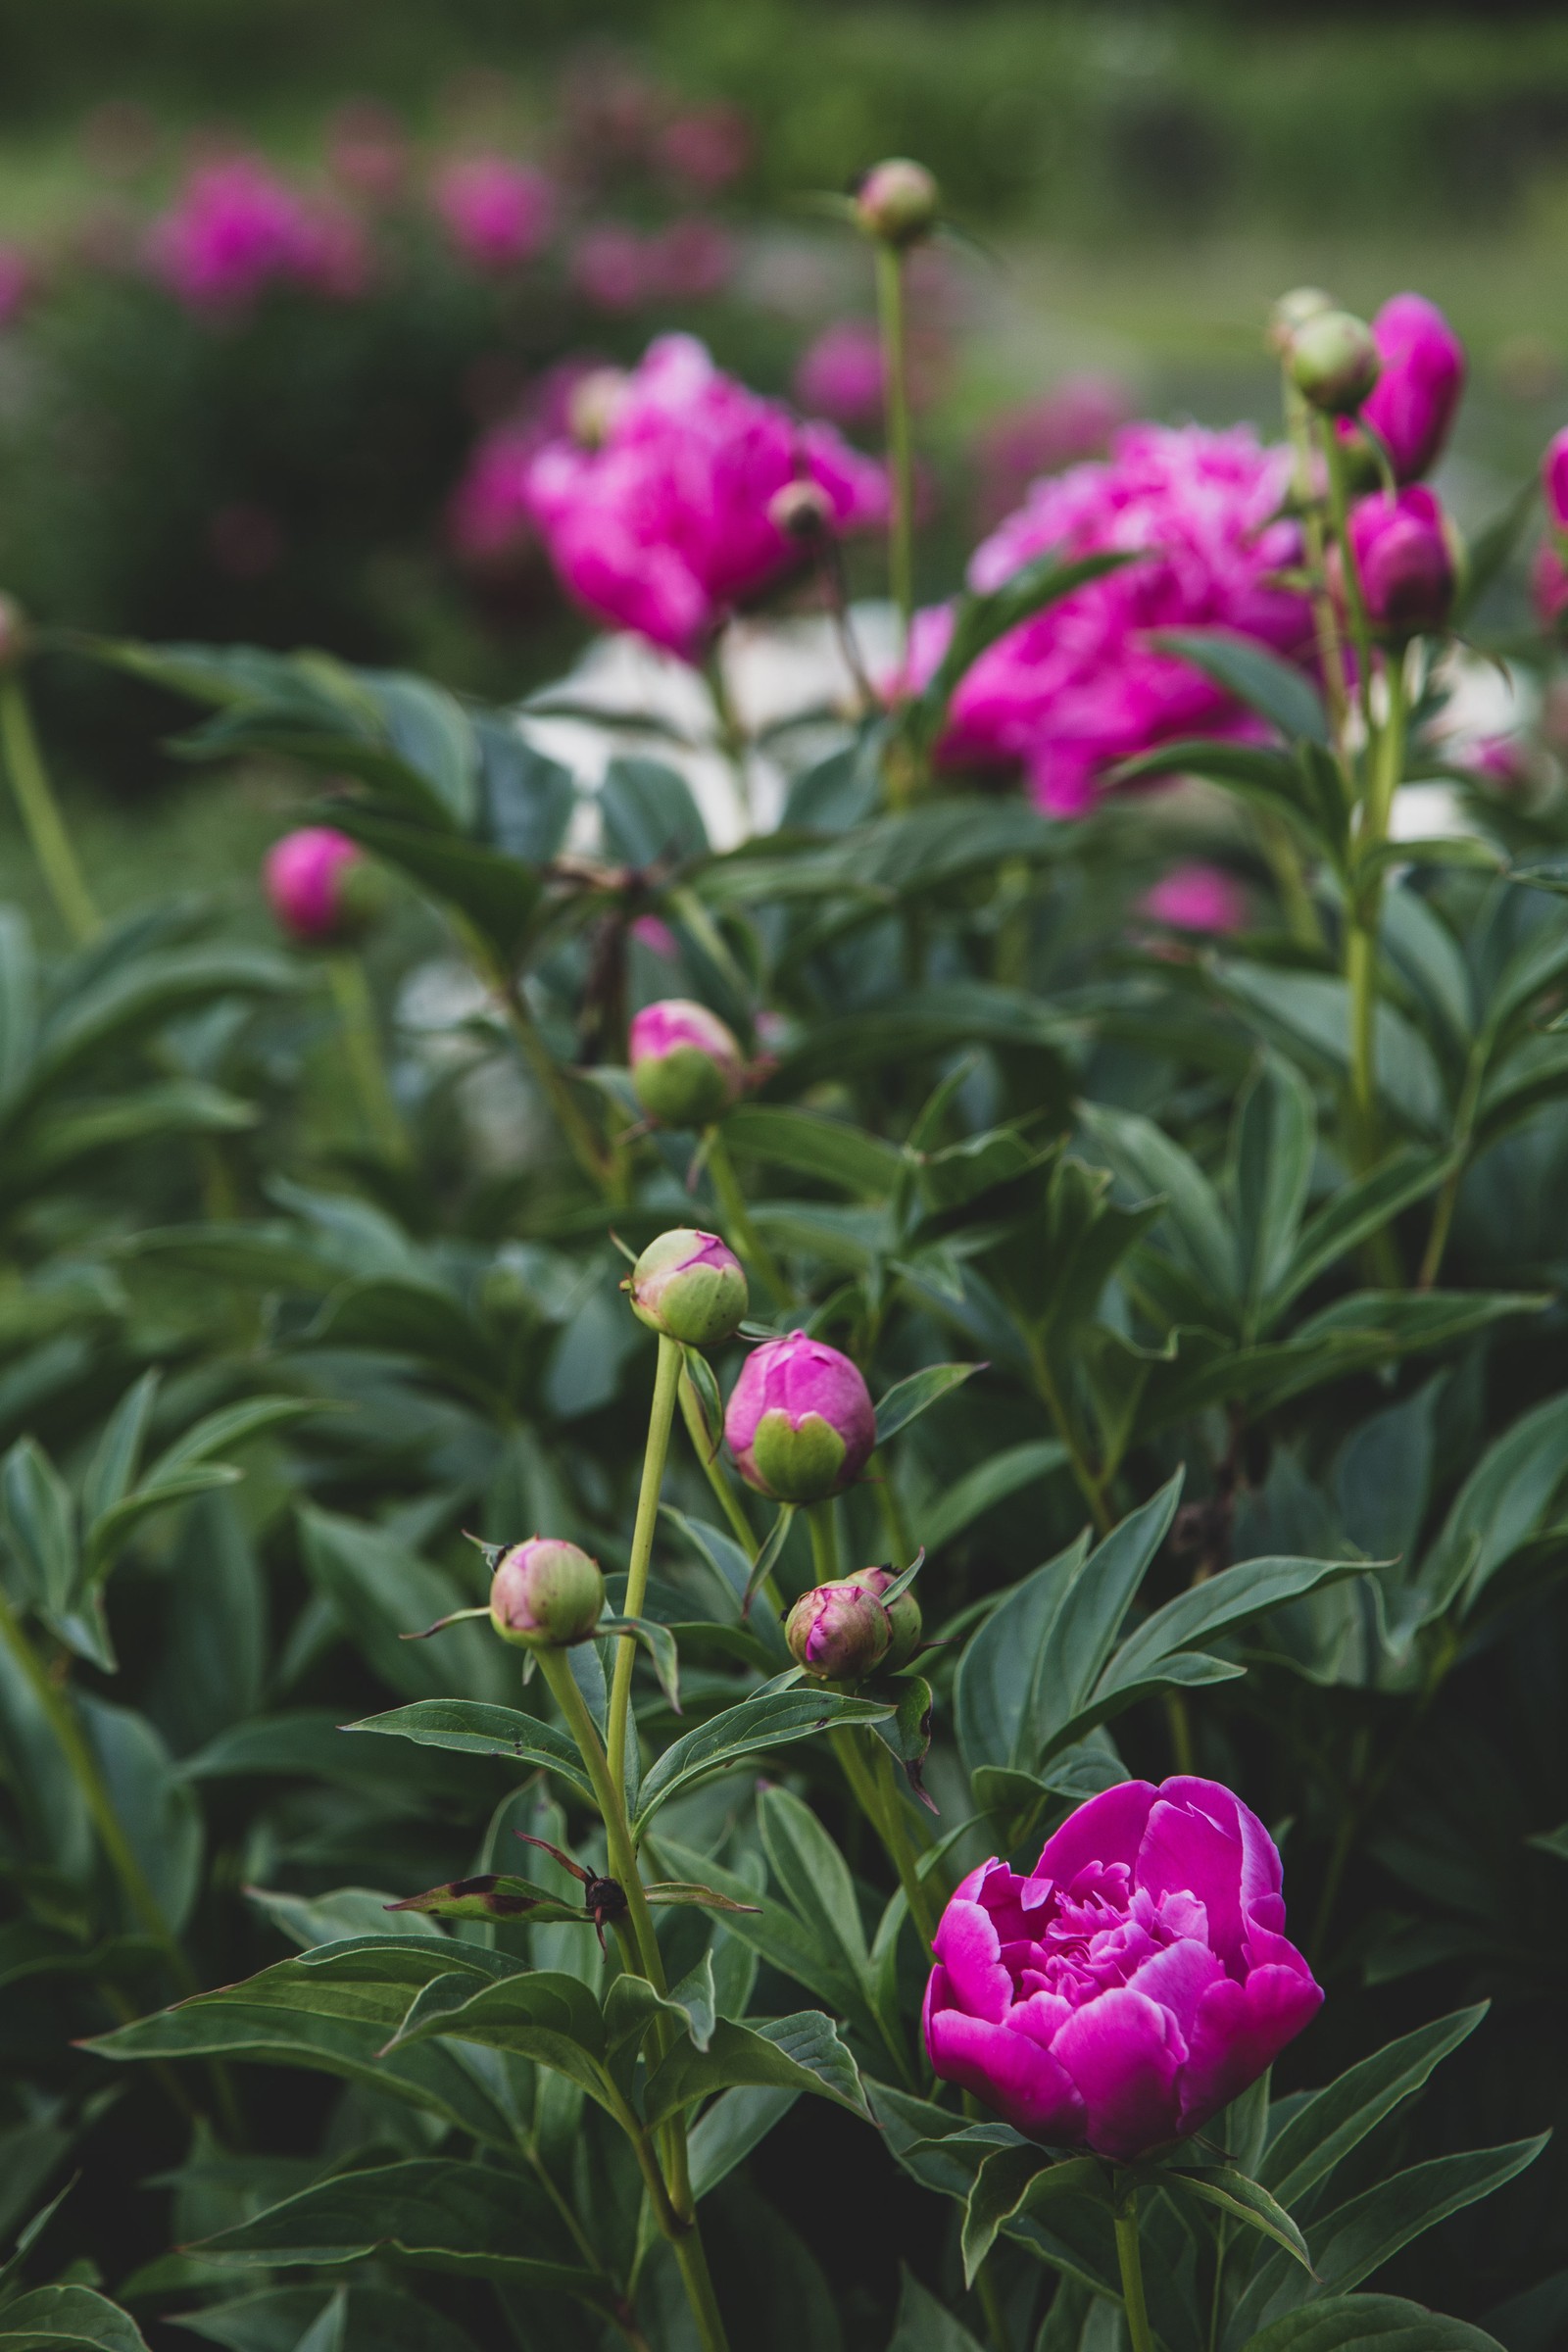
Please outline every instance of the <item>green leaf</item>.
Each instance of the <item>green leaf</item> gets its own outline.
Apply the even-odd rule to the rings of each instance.
[[[1095,1697],[1101,1699],[1156,1678],[1168,1661],[1323,1586],[1363,1572],[1361,1562],[1277,1557],[1238,1563],[1191,1587],[1153,1612],[1118,1648],[1096,1688]]]
[[[494,1758],[551,1770],[588,1800],[594,1802],[592,1786],[573,1742],[554,1726],[514,1709],[476,1701],[434,1699],[416,1702],[343,1727],[346,1731],[389,1734],[421,1745]]]
[[[1029,1441],[993,1455],[941,1492],[921,1517],[921,1532],[930,1553],[956,1539],[988,1510],[1017,1493],[1063,1469],[1068,1458],[1065,1446],[1057,1440]]]
[[[608,2279],[564,2257],[559,2222],[541,2190],[524,2176],[444,2158],[424,2158],[354,2172],[318,2183],[250,2220],[199,2242],[205,2258],[273,2268],[283,2265],[334,2266],[385,2252],[422,2269],[471,2275],[517,2286],[562,2290],[605,2308],[612,2298]]]
[[[1009,1766],[1028,1746],[1029,1708],[1038,1662],[1047,1651],[1055,1618],[1087,1559],[1091,1540],[1087,1529],[1074,1544],[999,1598],[969,1640],[958,1662],[955,1686],[957,1736],[964,1762],[971,1774],[984,1765]]]
[[[976,1363],[949,1362],[926,1367],[894,1385],[876,1404],[876,1443],[882,1446],[948,1394],[987,1367]]]
[[[1451,1160],[1409,1147],[1389,1155],[1371,1172],[1343,1184],[1305,1223],[1288,1268],[1266,1301],[1262,1327],[1269,1328],[1299,1294],[1417,1201],[1436,1191],[1450,1170]]]
[[[688,783],[678,770],[661,761],[643,758],[619,758],[609,762],[598,796],[607,844],[612,854],[639,869],[685,864],[706,855],[710,847],[706,825]]]
[[[226,2348],[226,2352],[298,2352],[301,2332],[341,2299],[345,2315],[343,2352],[479,2352],[472,2337],[440,2313],[416,2301],[405,2284],[395,2290],[354,2282],[331,2289],[324,2304],[321,2284],[279,2288],[227,2298],[200,2310],[181,2312],[179,2326]]]
[[[732,1150],[840,1186],[870,1200],[883,1199],[892,1191],[905,1165],[905,1156],[896,1146],[845,1121],[790,1107],[744,1102],[728,1112],[724,1122],[725,1139]]]
[[[851,1873],[835,1841],[808,1805],[788,1790],[775,1787],[764,1789],[758,1800],[758,1818],[763,1846],[776,1886],[827,1963],[828,1981],[848,1980],[868,2011],[877,2012],[876,1993],[858,1897]]]
[[[1312,2303],[1283,2317],[1248,2338],[1241,2352],[1504,2352],[1497,2340],[1470,2324],[1437,2315],[1414,2303],[1381,2295],[1346,2295]]]
[[[11,1547],[35,1604],[61,1616],[70,1609],[75,1596],[79,1572],[74,1507],[67,1486],[41,1446],[31,1437],[19,1440],[0,1463],[0,1503]]]
[[[1568,1394],[1548,1399],[1525,1413],[1491,1446],[1461,1489],[1416,1579],[1423,1618],[1435,1618],[1461,1596],[1467,1614],[1494,1575],[1541,1525],[1568,1470]]]
[[[1350,1004],[1347,982],[1335,976],[1217,957],[1209,967],[1215,986],[1259,1032],[1295,1056],[1304,1056],[1326,1077],[1339,1080],[1349,1070]],[[1440,1138],[1448,1131],[1449,1115],[1442,1072],[1427,1039],[1386,999],[1378,1004],[1375,1025],[1375,1073],[1380,1102],[1399,1124],[1426,1138]]]
[[[1077,1115],[1097,1151],[1104,1154],[1118,1177],[1133,1190],[1139,1201],[1162,1196],[1165,1210],[1151,1230],[1164,1240],[1179,1263],[1200,1282],[1216,1309],[1237,1298],[1240,1281],[1237,1239],[1214,1189],[1193,1158],[1172,1142],[1153,1121],[1134,1112],[1082,1102]]]
[[[162,1477],[153,1471],[142,1485],[102,1516],[89,1530],[84,1564],[85,1575],[94,1582],[111,1568],[134,1529],[145,1519],[200,1495],[237,1483],[243,1473],[229,1464],[194,1464]]]
[[[699,2201],[715,2187],[742,2162],[794,2105],[800,2090],[771,2086],[742,2086],[725,2091],[712,2101],[689,2132],[688,2152],[693,2194]]]
[[[81,1503],[83,1522],[89,1527],[123,1497],[133,1480],[160,1381],[160,1374],[155,1370],[145,1373],[123,1396],[106,1424],[83,1481]]]
[[[893,1706],[827,1690],[797,1685],[784,1690],[767,1686],[680,1738],[657,1760],[642,1785],[634,1832],[638,1837],[654,1814],[670,1796],[711,1771],[733,1766],[744,1757],[839,1726],[873,1723],[894,1712]]]
[[[1309,1189],[1318,1133],[1312,1092],[1292,1062],[1270,1054],[1249,1084],[1238,1108],[1235,1125],[1235,1187],[1240,1255],[1250,1322],[1259,1325],[1263,1302],[1281,1285],[1295,1253]]]
[[[1152,644],[1198,668],[1232,695],[1274,724],[1289,739],[1304,738],[1325,748],[1332,741],[1321,695],[1301,670],[1282,661],[1253,640],[1220,628],[1151,632]]]
[[[1435,2067],[1475,2030],[1487,2012],[1484,2002],[1415,2030],[1363,2060],[1295,2109],[1281,2132],[1271,2140],[1258,2167],[1259,2180],[1283,2205],[1293,2206],[1340,2163],[1381,2120],[1425,2083]]]
[[[981,2347],[967,2329],[919,2281],[906,2267],[902,2272],[902,2289],[895,2330],[887,2352],[981,2352]]]
[[[479,1700],[498,1700],[514,1685],[507,1651],[491,1632],[476,1625],[460,1625],[430,1644],[404,1640],[467,1604],[472,1596],[448,1575],[425,1564],[382,1529],[307,1505],[298,1512],[303,1557],[313,1581],[331,1602],[339,1620],[384,1685],[410,1699],[438,1698],[456,1682]]]
[[[1088,2196],[1109,2205],[1109,2185],[1105,2165],[1091,2156],[1056,2160],[1037,2146],[1001,2147],[982,2162],[967,2201],[962,2230],[962,2254],[965,2283],[971,2286],[1004,2223],[1064,2195]]]
[[[1313,2267],[1304,2238],[1289,2214],[1262,2185],[1232,2164],[1200,2169],[1178,2165],[1151,2168],[1151,2178],[1168,2190],[1174,2187],[1215,2207],[1280,2246],[1310,2275]]]
[[[476,1986],[471,1975],[456,1970],[423,1985],[386,2046],[388,2054],[408,2049],[421,2041],[445,2037],[510,2052],[563,2074],[608,2111],[612,2103],[601,2063],[605,2054],[605,2028],[599,2005],[579,1979],[561,1972],[527,1972]]]
[[[96,2347],[98,2352],[147,2352],[146,2342],[131,2316],[97,2292],[83,2285],[62,2284],[36,2288],[0,2309],[0,2347],[5,2352],[48,2352],[48,2348]]]
[[[771,1572],[791,1530],[797,1506],[789,1501],[780,1504],[772,1525],[749,1570],[741,1601],[742,1618],[749,1616],[753,1599]]]
[[[704,2052],[689,2041],[677,2043],[655,2071],[645,2089],[645,2118],[652,2128],[713,2092],[740,2085],[810,2092],[827,2097],[870,2122],[870,2112],[855,2062],[829,2018],[819,2011],[806,2011],[748,2028],[720,2018],[715,2023],[710,2047]]]
[[[1148,1502],[1123,1519],[1091,1554],[1065,1593],[1052,1628],[1049,1649],[1037,1653],[1022,1740],[1011,1760],[1027,1767],[1039,1761],[1043,1746],[1062,1743],[1064,1729],[1105,1679],[1111,1682],[1116,1668],[1105,1669],[1122,1623],[1174,1520],[1185,1473],[1179,1469]]]

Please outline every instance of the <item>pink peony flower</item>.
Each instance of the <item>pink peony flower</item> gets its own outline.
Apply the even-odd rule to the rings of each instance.
[[[1054,549],[1066,560],[1103,550],[1132,550],[1140,559],[1079,590],[1004,636],[965,674],[954,700],[940,756],[949,763],[1023,767],[1038,805],[1056,815],[1079,813],[1093,802],[1102,773],[1116,762],[1195,732],[1254,733],[1258,725],[1200,671],[1152,646],[1150,636],[1162,628],[1221,627],[1257,641],[1289,659],[1309,660],[1313,631],[1306,599],[1277,584],[1274,575],[1299,556],[1298,528],[1278,514],[1294,463],[1287,448],[1264,448],[1245,425],[1222,432],[1141,423],[1118,433],[1107,462],[1084,464],[1035,486],[1022,506],[976,551],[967,574],[973,589],[993,590],[1040,553]],[[914,685],[930,677],[952,633],[949,610],[918,614],[908,667]]]
[[[876,1443],[875,1411],[862,1375],[847,1355],[798,1330],[784,1338],[763,1343],[749,1355],[732,1392],[725,1414],[725,1438],[743,1478],[755,1489],[777,1499],[807,1503],[840,1492],[858,1478]]]
[[[825,1680],[858,1682],[884,1661],[892,1645],[893,1622],[877,1595],[866,1585],[845,1580],[819,1586],[801,1594],[788,1613],[785,1629],[787,1644],[798,1665]]]
[[[847,318],[830,323],[809,344],[797,365],[793,380],[793,392],[803,408],[850,427],[876,422],[882,414],[885,374],[880,336],[875,325],[866,319]]]
[[[1545,504],[1550,520],[1557,529],[1568,531],[1568,426],[1553,436],[1543,456],[1541,473]]]
[[[942,1916],[923,2011],[926,2047],[936,2074],[970,2090],[1017,2130],[1054,2145],[1080,2145],[1121,2161],[1200,2129],[1257,2078],[1319,2009],[1323,1996],[1304,1959],[1286,1936],[1280,1855],[1262,1824],[1231,1791],[1211,1781],[1180,1776],[1160,1785],[1127,1781],[1085,1802],[1047,1842],[1034,1871],[1023,1877],[993,1859],[962,1881]]]
[[[1550,541],[1544,541],[1537,550],[1532,568],[1532,597],[1539,624],[1544,631],[1555,632],[1568,606],[1568,567],[1558,550]]]
[[[793,477],[810,478],[825,492],[836,527],[842,531],[882,517],[887,490],[881,468],[849,448],[827,424],[801,421],[717,369],[703,345],[684,335],[658,338],[621,387],[601,445],[591,451],[560,439],[543,448],[528,472],[528,501],[558,570],[574,597],[601,617],[695,662],[735,602],[759,593],[788,568],[799,552],[766,512],[773,494]]]
[[[597,308],[612,313],[633,310],[659,290],[651,243],[633,229],[620,224],[605,223],[585,231],[573,249],[570,268],[573,284],[584,299]]]
[[[719,102],[679,115],[665,126],[659,140],[660,155],[668,172],[701,195],[713,195],[734,181],[746,168],[753,148],[750,127],[740,109]]]
[[[1407,292],[1392,297],[1372,319],[1372,333],[1382,365],[1376,383],[1359,410],[1359,418],[1372,427],[1388,449],[1397,481],[1408,484],[1429,470],[1443,448],[1464,387],[1465,349],[1442,312],[1420,295]],[[1343,436],[1353,439],[1355,419],[1346,419],[1339,428]]]
[[[236,156],[199,166],[189,175],[172,208],[152,224],[148,254],[156,273],[188,309],[210,312],[240,309],[271,282],[306,275],[315,254],[310,216],[301,198],[256,158]]]
[[[1156,921],[1174,928],[1195,932],[1229,933],[1245,928],[1248,910],[1245,891],[1232,875],[1221,868],[1199,860],[1178,864],[1148,892],[1142,902],[1143,911]]]
[[[719,224],[697,214],[677,219],[651,240],[648,250],[652,279],[662,296],[673,302],[708,300],[720,293],[734,274],[736,256],[733,240]]]
[[[34,288],[34,272],[26,256],[18,246],[0,242],[0,329],[13,323],[24,307]]]
[[[544,172],[497,155],[479,155],[451,163],[437,175],[432,201],[456,251],[472,266],[487,271],[505,271],[537,256],[551,237],[556,218],[555,186]]]
[[[407,181],[410,158],[408,137],[396,114],[373,99],[350,100],[333,115],[328,131],[328,168],[336,181],[359,198],[383,205],[400,195]]]
[[[1434,492],[1423,484],[1409,484],[1393,493],[1380,491],[1355,503],[1348,517],[1348,536],[1373,631],[1394,638],[1404,638],[1445,625],[1457,588],[1453,529]]]
[[[1037,477],[1107,453],[1113,434],[1129,419],[1130,406],[1127,388],[1111,376],[1085,374],[1065,377],[1041,399],[996,417],[982,431],[975,446],[980,474],[980,508],[984,516],[993,523],[1016,504]]]
[[[447,541],[460,560],[478,566],[495,565],[524,551],[534,537],[527,488],[529,470],[544,439],[540,426],[525,421],[503,424],[484,436],[471,453],[466,468],[447,504],[445,521]]]
[[[299,941],[320,942],[338,933],[345,917],[344,885],[348,873],[361,860],[362,853],[355,843],[333,827],[314,826],[295,830],[281,838],[268,854],[263,866],[264,886],[270,908],[281,928]]]

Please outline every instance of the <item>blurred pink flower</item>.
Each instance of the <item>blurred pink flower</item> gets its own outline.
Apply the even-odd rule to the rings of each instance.
[[[880,335],[873,321],[846,318],[824,327],[801,355],[793,378],[793,392],[802,407],[850,427],[875,422],[882,416],[885,376]]]
[[[471,265],[485,270],[506,270],[528,261],[542,250],[553,232],[557,212],[554,184],[544,172],[491,153],[463,159],[444,167],[434,183],[433,202],[456,250]]]
[[[708,300],[722,290],[734,273],[736,257],[733,239],[718,223],[700,215],[690,215],[673,221],[651,240],[649,252],[652,278],[662,296],[672,301]]]
[[[519,553],[534,537],[527,491],[528,472],[545,437],[538,424],[523,421],[500,425],[479,441],[446,509],[446,535],[456,555],[471,564],[489,565]]]
[[[1443,448],[1465,383],[1465,348],[1443,313],[1421,295],[1408,292],[1391,297],[1372,320],[1372,333],[1381,361],[1381,373],[1358,414],[1388,449],[1397,482],[1410,483],[1429,470]],[[1347,418],[1339,426],[1343,438],[1353,439],[1356,419]]]
[[[374,262],[368,238],[361,221],[341,204],[318,204],[305,215],[290,274],[298,281],[329,299],[354,300],[366,293],[374,274]]]
[[[409,139],[395,113],[374,100],[350,100],[335,113],[328,127],[327,166],[333,177],[356,196],[376,203],[387,203],[400,194],[406,183],[410,165]]]
[[[573,283],[584,298],[595,307],[612,313],[633,310],[659,290],[650,242],[632,228],[610,222],[588,229],[574,244],[570,267]]]
[[[1180,930],[1227,934],[1245,928],[1249,908],[1245,892],[1236,879],[1224,869],[1200,861],[1187,861],[1171,869],[1141,900],[1142,910],[1153,920]]]
[[[1568,428],[1562,428],[1554,435],[1544,453],[1541,467],[1542,484],[1548,516],[1558,530],[1568,530]]]
[[[243,307],[270,282],[306,275],[314,251],[310,216],[300,197],[256,158],[238,155],[199,165],[188,176],[172,207],[152,225],[148,252],[153,269],[179,300],[192,310],[218,312]]]
[[[678,115],[664,127],[659,142],[662,160],[673,175],[701,194],[713,195],[734,181],[745,169],[752,151],[752,135],[747,120],[737,107],[720,102]]]
[[[1547,539],[1539,546],[1532,567],[1532,595],[1538,621],[1543,630],[1554,633],[1568,606],[1568,568],[1556,546]]]
[[[1442,627],[1449,615],[1457,584],[1456,543],[1452,526],[1433,489],[1414,482],[1392,493],[1380,490],[1354,503],[1348,517],[1348,534],[1367,613],[1374,632],[1397,640]]]
[[[1461,764],[1477,780],[1503,793],[1518,791],[1533,781],[1534,769],[1527,745],[1518,736],[1494,735],[1478,739],[1464,754]]]
[[[1131,406],[1127,388],[1112,376],[1086,374],[1065,377],[1039,401],[1007,411],[988,423],[977,439],[976,454],[981,477],[980,508],[987,522],[995,522],[1016,503],[1036,478],[1107,452],[1113,433],[1128,420]]]
[[[292,831],[277,841],[268,853],[263,865],[263,890],[274,918],[285,932],[301,941],[319,941],[336,935],[344,915],[344,885],[349,872],[360,863],[363,854],[357,844],[333,827],[310,826]]]
[[[1221,431],[1142,423],[1117,433],[1110,458],[1037,484],[1023,505],[978,549],[967,570],[971,588],[993,590],[1038,554],[1054,549],[1066,560],[1101,551],[1127,550],[1138,559],[1068,596],[1004,636],[967,671],[955,696],[941,755],[948,763],[1023,768],[1037,804],[1055,815],[1079,813],[1091,804],[1107,767],[1194,732],[1255,735],[1259,725],[1201,672],[1151,644],[1152,632],[1186,627],[1219,627],[1254,639],[1288,659],[1309,660],[1313,628],[1306,599],[1276,584],[1274,575],[1298,558],[1298,528],[1279,514],[1293,465],[1289,449],[1262,447],[1249,426]],[[952,632],[949,609],[917,614],[908,672],[916,686],[931,674]]]
[[[9,326],[22,312],[34,288],[34,273],[28,258],[18,246],[0,242],[0,329]]]
[[[541,449],[528,473],[528,500],[558,571],[574,597],[599,616],[695,662],[735,602],[758,593],[788,568],[799,552],[768,514],[772,495],[792,478],[810,478],[825,493],[836,527],[844,531],[882,518],[887,503],[883,469],[848,447],[828,424],[799,420],[716,368],[704,346],[686,335],[659,337],[620,389],[601,444],[592,450],[560,438]]]

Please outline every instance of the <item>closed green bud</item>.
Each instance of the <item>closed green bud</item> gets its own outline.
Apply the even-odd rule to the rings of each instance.
[[[604,1580],[597,1562],[570,1542],[538,1537],[510,1547],[500,1556],[491,1579],[490,1615],[495,1631],[505,1642],[532,1649],[569,1647],[590,1639],[596,1629],[605,1601]]]
[[[875,1670],[887,1657],[893,1634],[888,1614],[874,1594],[855,1580],[842,1580],[815,1587],[799,1597],[786,1617],[785,1636],[792,1655],[808,1672],[829,1681],[858,1682]]]
[[[1321,288],[1304,286],[1293,289],[1279,298],[1272,310],[1267,339],[1271,347],[1283,355],[1288,354],[1298,332],[1311,318],[1334,311],[1336,307],[1331,296]]]
[[[1312,406],[1331,415],[1353,415],[1376,384],[1382,364],[1369,326],[1349,313],[1330,310],[1308,317],[1292,336],[1289,359],[1291,378]]]
[[[873,167],[860,181],[855,198],[857,218],[865,234],[898,248],[912,244],[929,233],[938,217],[940,194],[934,175],[923,166],[907,158],[892,158]]]
[[[693,1229],[674,1229],[657,1238],[640,1255],[625,1285],[635,1313],[647,1326],[688,1347],[712,1346],[734,1335],[748,1308],[747,1278],[736,1256],[718,1237]]]

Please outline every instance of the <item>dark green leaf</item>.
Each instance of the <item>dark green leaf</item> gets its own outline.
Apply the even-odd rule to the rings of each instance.
[[[1322,699],[1306,675],[1252,640],[1220,628],[1152,632],[1151,643],[1204,672],[1229,693],[1274,724],[1287,739],[1303,738],[1325,747],[1331,740]]]
[[[961,2235],[965,2282],[971,2285],[1004,2223],[1021,2214],[1032,2212],[1060,2196],[1077,2195],[1108,2202],[1109,2184],[1106,2167],[1092,2156],[1055,2160],[1043,2149],[1030,2145],[1000,2148],[981,2163],[966,2206]]]
[[[980,1364],[952,1362],[929,1366],[896,1384],[876,1404],[876,1443],[885,1444],[937,1401],[986,1367]]]
[[[553,1726],[515,1709],[479,1702],[451,1699],[422,1700],[344,1727],[345,1731],[391,1734],[422,1745],[507,1760],[553,1771],[592,1802],[593,1788],[572,1740]]]
[[[817,2011],[807,2011],[748,2028],[723,2019],[716,2020],[708,2051],[699,2050],[691,2041],[677,2043],[656,2070],[645,2089],[645,2116],[652,2128],[713,2092],[740,2085],[810,2092],[825,2096],[869,2121],[870,2113],[855,2063],[828,2017]]]

